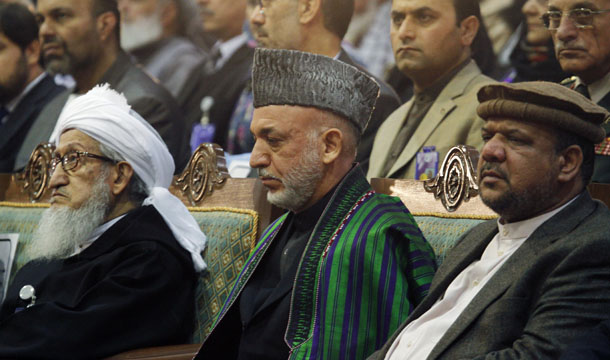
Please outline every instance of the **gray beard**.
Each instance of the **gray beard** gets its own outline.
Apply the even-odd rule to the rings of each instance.
[[[121,26],[120,38],[121,46],[124,50],[129,52],[159,40],[163,34],[163,29],[160,18],[160,14],[155,13],[149,16],[140,18],[130,23],[122,23]]]
[[[281,208],[293,211],[299,211],[311,199],[322,177],[323,173],[321,157],[315,146],[315,141],[312,139],[303,153],[303,155],[291,171],[286,174],[281,180],[284,186],[284,190],[273,193],[267,192],[267,200],[271,203]],[[265,169],[260,169],[259,174],[263,173],[270,174]]]
[[[101,176],[92,187],[91,196],[80,208],[74,209],[68,206],[60,206],[52,207],[44,211],[38,227],[34,234],[30,246],[25,250],[28,258],[32,260],[36,259],[47,260],[68,258],[75,250],[77,246],[85,242],[97,227],[102,224],[110,209],[110,189],[104,181],[106,177]]]

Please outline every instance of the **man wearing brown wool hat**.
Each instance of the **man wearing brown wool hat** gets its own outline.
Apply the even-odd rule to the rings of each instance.
[[[486,121],[481,132],[484,142],[478,165],[479,194],[484,202],[500,215],[499,219],[480,224],[460,239],[437,271],[428,295],[384,346],[370,359],[557,359],[564,348],[581,331],[591,327],[607,317],[610,297],[610,212],[605,205],[592,199],[586,189],[592,173],[594,158],[593,145],[605,137],[600,124],[610,116],[608,112],[574,91],[557,84],[542,82],[488,85],[478,92],[479,105],[476,112]]]
[[[359,165],[354,165],[358,141],[368,122],[379,92],[376,82],[354,67],[321,55],[288,50],[257,49],[254,56],[253,77],[254,112],[251,130],[256,140],[250,161],[267,189],[270,202],[288,211],[265,230],[241,272],[219,313],[210,335],[204,342],[196,359],[364,359],[379,347],[425,296],[435,269],[434,254],[411,215],[399,199],[376,193],[371,189]]]

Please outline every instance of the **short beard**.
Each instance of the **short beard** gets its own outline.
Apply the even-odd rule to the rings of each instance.
[[[5,84],[0,84],[0,103],[6,104],[18,96],[24,89],[26,87],[28,76],[27,60],[23,52],[18,61],[16,69],[10,75]]]
[[[107,176],[103,172],[91,189],[91,196],[78,210],[67,206],[52,207],[44,211],[38,227],[33,236],[33,241],[26,251],[29,259],[50,260],[67,258],[75,251],[76,247],[86,241],[96,228],[103,223],[110,210],[110,188],[105,182]]]
[[[63,41],[61,44],[64,48],[64,53],[62,57],[58,57],[54,56],[50,57],[43,57],[43,61],[45,68],[46,72],[53,76],[61,74],[62,75],[72,75],[74,68],[74,60],[72,55],[68,51]]]
[[[307,147],[303,150],[303,155],[289,172],[281,180],[285,189],[267,193],[267,200],[271,203],[281,208],[296,212],[302,209],[312,197],[323,175],[323,168],[320,155],[315,145],[315,137],[312,136]],[[263,169],[259,169],[259,175],[264,176],[276,176]]]
[[[121,46],[124,50],[129,52],[154,42],[162,38],[163,29],[160,18],[160,15],[157,10],[155,13],[149,16],[139,18],[132,22],[128,23],[122,23],[120,35]]]
[[[531,218],[540,214],[545,210],[550,199],[553,199],[557,192],[557,189],[552,179],[557,178],[557,174],[548,173],[539,181],[535,187],[531,187],[520,191],[515,191],[511,186],[506,175],[497,168],[486,162],[483,169],[491,169],[503,175],[509,189],[496,198],[486,198],[484,192],[479,193],[484,204],[500,215],[502,219],[511,222],[519,221]]]

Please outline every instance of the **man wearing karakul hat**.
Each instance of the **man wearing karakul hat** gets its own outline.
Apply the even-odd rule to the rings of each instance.
[[[238,277],[208,337],[203,344],[196,359],[338,359],[343,358],[362,359],[379,347],[398,324],[425,296],[436,266],[433,252],[411,215],[399,199],[374,193],[359,166],[354,164],[358,141],[369,119],[379,92],[379,86],[368,76],[351,66],[324,56],[288,50],[256,49],[253,70],[254,114],[251,129],[256,141],[249,161],[268,190],[268,201],[289,211],[266,229]]]
[[[59,119],[57,129],[52,138],[57,146],[54,155],[54,168],[50,181],[52,193],[51,206],[43,215],[37,231],[25,251],[33,259],[16,273],[0,313],[0,358],[94,359],[136,348],[187,342],[193,325],[196,273],[206,268],[200,253],[205,245],[205,237],[184,205],[168,191],[175,165],[168,149],[154,129],[130,108],[123,96],[105,86],[96,88],[67,104]]]
[[[594,144],[603,140],[605,133],[600,125],[610,118],[608,112],[576,92],[557,84],[545,82],[525,82],[512,84],[485,85],[478,93],[479,105],[476,112],[486,121],[481,131],[484,143],[478,162],[479,194],[484,203],[500,215],[499,219],[481,223],[464,235],[455,245],[437,271],[427,297],[400,327],[383,347],[369,360],[420,359],[558,359],[563,349],[581,332],[607,318],[610,296],[610,212],[604,204],[591,198],[587,190],[594,168]]]

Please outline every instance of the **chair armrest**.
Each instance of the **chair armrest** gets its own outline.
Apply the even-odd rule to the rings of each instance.
[[[182,345],[177,345],[154,347],[133,350],[121,353],[105,359],[109,360],[126,360],[141,359],[174,360],[192,360],[195,356],[200,348],[201,344],[186,344]]]

